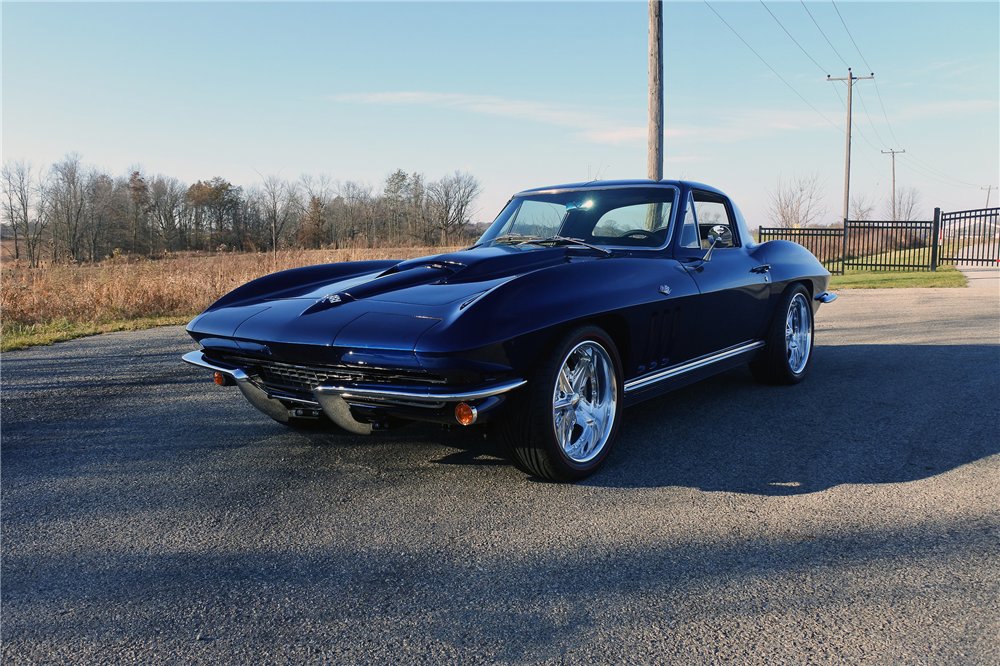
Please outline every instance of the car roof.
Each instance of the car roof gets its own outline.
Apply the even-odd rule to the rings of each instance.
[[[636,179],[632,180],[603,180],[559,185],[528,189],[514,194],[515,197],[524,196],[532,194],[580,190],[611,189],[620,189],[648,187],[673,187],[683,189],[691,188],[704,190],[726,196],[723,192],[711,186],[696,182],[679,180],[666,180],[656,181],[644,179]]]

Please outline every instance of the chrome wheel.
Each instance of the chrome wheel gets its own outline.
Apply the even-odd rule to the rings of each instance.
[[[586,340],[573,347],[565,357],[557,375],[552,398],[552,415],[556,441],[563,454],[571,461],[578,464],[590,461],[599,456],[613,433],[618,403],[618,384],[613,361],[605,348],[593,340]]]
[[[796,293],[791,300],[787,312],[785,324],[785,347],[789,369],[795,374],[799,374],[804,370],[809,359],[812,339],[812,314],[809,301],[803,293]]]

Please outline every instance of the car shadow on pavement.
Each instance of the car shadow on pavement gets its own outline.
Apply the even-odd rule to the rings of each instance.
[[[934,476],[999,452],[1000,391],[994,374],[1000,359],[1000,347],[976,345],[848,345],[816,348],[809,376],[797,386],[781,387],[758,385],[744,366],[626,410],[617,447],[606,468],[583,483],[596,486],[621,487],[685,486],[703,490],[770,495],[789,495],[821,491],[840,484],[873,484],[905,482]]]
[[[885,484],[928,478],[1000,452],[997,424],[1000,420],[1000,391],[993,375],[1000,358],[999,346],[965,345],[850,345],[816,347],[809,376],[796,386],[765,386],[756,382],[745,365],[625,410],[616,447],[605,467],[581,484],[596,487],[688,487],[702,490],[774,496],[803,494],[825,490],[841,484]],[[400,447],[426,446],[433,453],[446,452],[427,461],[434,465],[494,466],[507,464],[496,433],[456,427],[446,431],[429,424],[414,424],[389,434]],[[318,447],[330,442],[318,434],[311,438]]]

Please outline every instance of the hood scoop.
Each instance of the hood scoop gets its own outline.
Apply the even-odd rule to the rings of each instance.
[[[303,315],[323,311],[353,301],[376,297],[391,292],[411,287],[438,282],[447,278],[456,272],[455,267],[440,263],[430,263],[398,271],[396,267],[373,279],[324,296],[304,311]]]

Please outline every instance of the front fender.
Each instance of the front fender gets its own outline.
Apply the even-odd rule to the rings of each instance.
[[[265,296],[271,299],[279,299],[287,296],[294,291],[299,291],[323,283],[373,273],[381,272],[399,263],[393,260],[375,261],[343,262],[302,267],[273,273],[248,282],[225,295],[207,308],[206,312],[238,303],[248,303]]]

